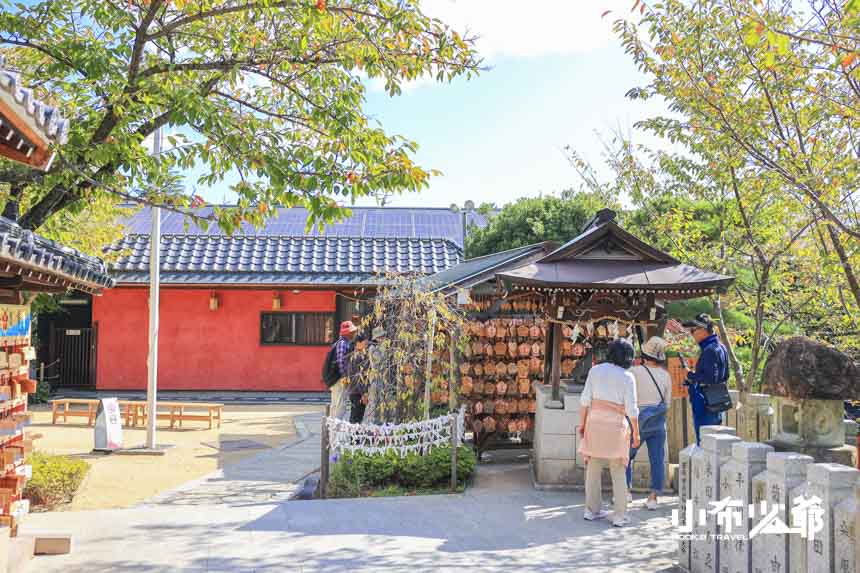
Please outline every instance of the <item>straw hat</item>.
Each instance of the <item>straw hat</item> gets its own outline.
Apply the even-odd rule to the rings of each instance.
[[[649,339],[641,348],[641,354],[643,358],[651,359],[661,363],[666,360],[665,351],[669,344],[666,340],[660,337],[654,336]]]

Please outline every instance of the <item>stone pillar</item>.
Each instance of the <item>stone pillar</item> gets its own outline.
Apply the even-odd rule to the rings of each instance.
[[[860,540],[858,539],[860,514],[860,484],[855,489],[855,494],[837,505],[834,514],[834,534],[835,538],[834,549],[834,564],[836,573],[860,573],[860,559],[858,555],[860,551]]]
[[[682,449],[679,453],[679,482],[677,486],[679,501],[678,506],[679,526],[686,526],[686,500],[693,500],[693,515],[695,524],[701,504],[701,498],[703,494],[701,486],[701,465],[694,471],[694,459],[702,459],[705,451],[694,443]],[[680,566],[687,570],[691,570],[691,541],[682,539],[679,543],[678,558]],[[735,430],[727,426],[703,426],[700,430],[701,436],[716,434],[734,435]],[[697,495],[692,494],[695,486]]]
[[[856,446],[857,442],[858,430],[858,423],[853,420],[844,420],[843,422],[845,429],[845,441],[846,445],[852,446]]]
[[[693,452],[701,448],[693,444],[682,449],[679,453],[678,483],[676,485],[678,492],[678,524],[681,529],[687,525],[686,506],[687,500],[691,499],[691,462]],[[688,571],[690,570],[690,557],[691,543],[689,539],[679,539],[678,562],[681,568]]]
[[[807,466],[815,462],[812,457],[800,454],[779,452],[767,454],[766,470],[763,475],[757,476],[754,480],[754,500],[757,504],[754,522],[758,524],[764,516],[760,515],[759,503],[766,500],[768,509],[774,505],[779,508],[777,517],[785,524],[789,523],[789,510],[791,502],[791,493],[806,482]],[[752,539],[753,546],[752,569],[753,573],[786,573],[790,572],[789,534],[765,534]]]
[[[720,475],[719,500],[730,498],[741,503],[741,507],[734,510],[741,514],[741,526],[731,525],[731,529],[721,527],[720,532],[725,537],[719,541],[720,548],[719,557],[720,573],[748,573],[752,565],[752,544],[748,534],[752,527],[749,506],[753,501],[752,480],[765,469],[767,454],[773,452],[773,447],[764,444],[752,442],[740,442],[732,445],[732,458],[721,467]]]
[[[577,428],[579,424],[580,394],[569,394],[566,387],[562,388],[563,408],[550,408],[552,390],[550,386],[536,383],[536,414],[534,436],[534,472],[535,486],[539,488],[572,488],[584,485],[584,470],[576,465]]]
[[[693,459],[693,482],[691,487],[696,513],[693,533],[696,537],[691,544],[691,572],[696,573],[719,573],[719,544],[714,537],[719,531],[715,516],[706,514],[705,525],[700,525],[700,516],[710,508],[709,502],[719,500],[721,467],[731,456],[733,444],[741,442],[740,438],[732,435],[718,434],[710,434],[701,436],[703,455]]]
[[[807,570],[811,573],[824,573],[836,571],[835,553],[836,527],[835,515],[837,506],[846,499],[854,498],[860,472],[855,468],[836,464],[825,463],[810,465],[807,474],[807,491],[810,496],[818,496],[822,501],[821,505],[824,509],[824,519],[825,525],[823,530],[815,535],[813,540],[806,539],[807,549]]]

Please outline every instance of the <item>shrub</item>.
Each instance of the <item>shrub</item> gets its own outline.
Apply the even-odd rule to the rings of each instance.
[[[354,497],[362,494],[362,490],[368,488],[382,488],[388,486],[401,486],[409,488],[428,488],[446,486],[450,479],[450,447],[434,448],[428,455],[409,454],[402,458],[391,452],[381,455],[370,455],[362,453],[343,454],[332,467],[329,478],[328,491],[333,497]],[[458,449],[457,473],[459,482],[463,483],[471,477],[476,464],[475,452],[464,445]]]
[[[37,452],[32,454],[27,461],[32,465],[32,478],[27,482],[24,493],[34,507],[52,508],[60,504],[70,502],[83,480],[90,467],[85,461],[63,456],[55,456]]]

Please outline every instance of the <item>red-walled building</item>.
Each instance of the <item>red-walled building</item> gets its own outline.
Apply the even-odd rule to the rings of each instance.
[[[179,215],[163,213],[162,235],[158,389],[171,390],[310,391],[323,390],[320,380],[321,365],[339,322],[359,312],[357,300],[371,296],[383,272],[431,274],[448,268],[462,261],[462,239],[467,220],[461,214],[445,209],[358,208],[343,222],[303,235],[306,213],[300,209],[284,209],[262,229],[245,229],[245,234],[228,237],[215,230],[204,231],[196,227],[187,228]],[[148,319],[149,213],[146,209],[130,220],[124,240],[110,248],[123,256],[110,267],[118,286],[91,301],[91,339],[94,376],[78,387],[94,384],[98,390],[144,390],[146,385]],[[82,335],[84,328],[56,329],[51,335],[53,354],[64,347],[63,339]]]

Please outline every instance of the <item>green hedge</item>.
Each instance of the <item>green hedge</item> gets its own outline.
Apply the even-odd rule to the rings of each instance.
[[[328,487],[328,494],[334,497],[353,497],[362,495],[372,489],[395,485],[413,489],[422,489],[446,486],[450,483],[451,461],[451,447],[434,448],[428,455],[409,454],[401,457],[392,452],[381,454],[371,455],[360,453],[345,454],[338,457],[331,468]],[[462,446],[457,449],[457,474],[459,483],[463,483],[470,478],[475,469],[476,459],[474,452],[468,447]]]
[[[32,464],[32,478],[26,482],[24,495],[31,503],[35,507],[51,508],[64,503],[70,502],[83,480],[90,467],[88,463],[84,461],[64,456],[56,456],[35,452],[28,458],[27,463]]]

